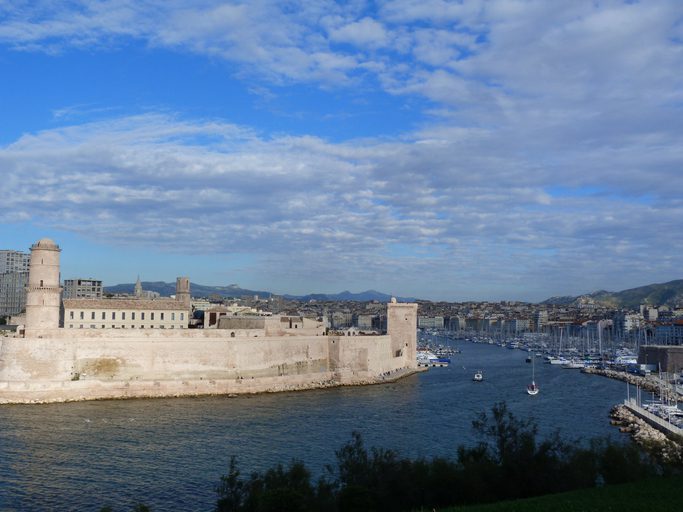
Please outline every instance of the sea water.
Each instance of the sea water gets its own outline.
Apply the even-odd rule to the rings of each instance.
[[[606,437],[628,440],[609,424],[609,408],[623,400],[626,391],[623,383],[535,361],[536,381],[542,390],[538,396],[528,396],[526,386],[531,380],[532,365],[525,362],[526,352],[487,345],[459,342],[462,353],[453,356],[449,368],[435,368],[390,384],[247,396],[120,400],[41,405],[0,406],[0,510],[98,510],[107,504],[115,510],[129,510],[139,501],[158,511],[211,510],[216,501],[215,488],[221,475],[226,473],[232,455],[244,475],[295,459],[302,460],[315,476],[324,473],[326,464],[334,464],[335,451],[351,438],[352,431],[360,432],[366,445],[397,449],[403,456],[454,456],[458,445],[478,442],[472,423],[479,413],[489,411],[493,404],[504,401],[518,418],[534,417],[542,437],[558,429],[566,440]],[[473,382],[472,375],[483,369],[484,382]]]

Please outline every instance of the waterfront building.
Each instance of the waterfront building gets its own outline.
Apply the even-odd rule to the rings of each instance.
[[[523,332],[529,330],[529,319],[512,319],[506,322],[506,328],[508,332],[513,333]]]
[[[544,328],[548,323],[549,316],[547,310],[537,310],[534,314],[532,321],[532,327],[535,332],[542,332]]]
[[[614,315],[613,320],[616,332],[622,334],[627,334],[633,332],[641,327],[641,316],[637,314],[633,313],[625,313],[621,312]]]
[[[453,331],[459,331],[464,330],[465,326],[464,319],[458,316],[451,316],[448,320],[448,330]]]
[[[69,279],[64,281],[63,299],[101,299],[103,295],[102,281],[91,278],[87,279],[79,278],[74,279]]]
[[[444,329],[444,320],[443,316],[430,317],[424,316],[418,316],[418,327],[428,329]]]
[[[683,321],[677,321],[665,324],[660,324],[655,327],[653,343],[657,345],[683,345]]]

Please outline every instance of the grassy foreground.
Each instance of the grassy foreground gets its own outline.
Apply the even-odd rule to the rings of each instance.
[[[440,509],[440,512],[591,512],[638,512],[642,511],[653,512],[681,511],[680,497],[683,486],[683,476],[653,478],[633,483],[606,486],[599,488],[592,488],[520,500],[494,503],[486,505],[477,505]]]

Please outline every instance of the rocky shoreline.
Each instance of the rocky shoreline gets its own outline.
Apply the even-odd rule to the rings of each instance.
[[[629,383],[630,385],[638,386],[642,389],[649,392],[654,392],[658,394],[663,393],[662,400],[673,400],[677,399],[676,393],[667,386],[661,389],[659,382],[652,377],[643,376],[631,374],[626,372],[607,369],[589,368],[585,368],[580,371],[587,374],[599,375]]]
[[[620,404],[613,407],[610,413],[611,421],[611,425],[619,427],[620,432],[625,433],[629,433],[634,441],[639,445],[645,448],[663,461],[669,463],[679,463],[683,462],[683,446],[673,439],[653,427],[645,421],[639,418],[624,405]]]

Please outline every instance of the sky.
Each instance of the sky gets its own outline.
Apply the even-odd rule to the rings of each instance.
[[[222,2],[210,0],[0,1],[0,248],[24,250],[41,237],[52,237],[62,248],[62,278],[95,277],[108,285],[189,276],[193,282],[294,294],[368,290],[433,300],[539,300],[606,289],[614,291],[683,277],[683,4],[679,1],[483,1],[405,0],[332,2],[327,0]]]

